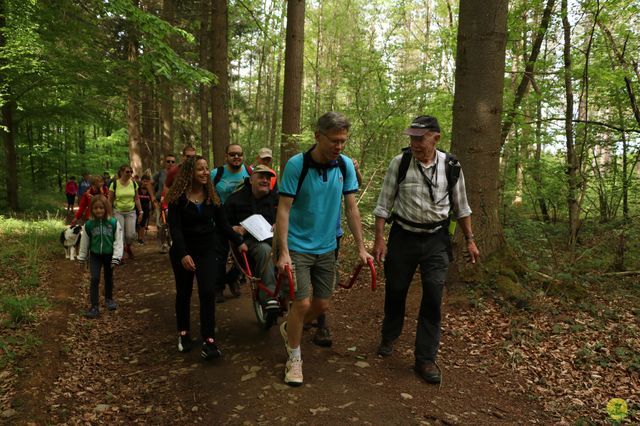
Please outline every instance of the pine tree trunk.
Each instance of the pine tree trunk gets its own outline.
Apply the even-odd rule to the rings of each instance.
[[[228,21],[227,0],[212,0],[212,6],[211,27],[212,31],[211,48],[211,71],[216,75],[218,82],[212,88],[211,112],[212,116],[212,141],[214,157],[214,165],[219,166],[225,163],[226,146],[230,144],[229,107],[228,58]]]
[[[148,83],[141,86],[142,100],[142,129],[140,153],[141,157],[143,170],[151,169],[154,170],[159,163],[159,151],[154,139],[153,118],[153,86]]]
[[[467,194],[473,213],[472,217],[473,227],[482,256],[486,258],[501,249],[505,244],[502,225],[499,219],[499,156],[501,141],[501,118],[504,82],[507,11],[507,0],[466,0],[460,4],[453,113],[452,152],[457,155],[462,165],[466,183]],[[464,263],[464,257],[460,255],[462,235],[456,235],[456,258],[448,282],[456,281]]]
[[[209,128],[208,109],[210,90],[208,86],[201,83],[199,89],[200,131],[200,135],[202,151],[202,155],[206,159],[208,164],[212,164],[211,161],[209,135]],[[201,23],[199,40],[200,44],[199,54],[200,58],[200,68],[208,69],[208,49],[210,0],[201,0]]]
[[[305,0],[289,0],[287,7],[287,22],[285,56],[285,67],[282,124],[281,157],[281,174],[288,159],[298,151],[298,137],[300,133],[303,67],[304,27]]]
[[[165,78],[161,78],[159,84],[160,109],[161,139],[162,155],[173,152],[175,147],[174,144],[174,111],[173,92],[170,82]],[[162,18],[169,23],[173,24],[175,20],[175,7],[174,0],[164,0],[162,10]]]
[[[570,233],[569,238],[569,247],[573,253],[575,249],[579,225],[579,205],[577,197],[579,189],[578,186],[578,161],[575,149],[573,123],[573,110],[574,106],[572,76],[571,45],[571,27],[568,19],[567,0],[562,0],[561,10],[564,39],[564,48],[563,52],[564,62],[564,78],[566,97],[565,120],[565,130],[568,185],[567,200],[568,204]]]
[[[127,101],[127,108],[128,140],[130,163],[134,173],[140,175],[142,171],[142,162],[140,154],[140,109],[138,99],[138,94],[139,90],[137,77],[134,74],[129,82]],[[128,60],[133,63],[137,58],[137,43],[133,40],[129,40],[128,45]]]
[[[2,134],[4,146],[5,172],[5,178],[7,202],[9,209],[14,211],[19,209],[18,197],[17,156],[15,142],[15,124],[13,120],[13,112],[15,108],[15,103],[12,97],[10,90],[4,76],[0,72],[0,87],[3,87],[5,93],[2,100],[2,127],[0,127],[0,133]],[[6,29],[7,4],[4,0],[0,0],[0,35],[0,50],[4,49],[7,43],[4,29]],[[6,65],[6,59],[0,56],[0,69]]]

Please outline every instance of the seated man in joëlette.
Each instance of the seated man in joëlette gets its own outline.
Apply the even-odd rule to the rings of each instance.
[[[271,255],[272,237],[260,242],[239,223],[255,214],[262,215],[271,226],[275,223],[278,200],[278,194],[270,189],[270,182],[275,173],[269,167],[262,165],[257,165],[250,177],[245,179],[245,185],[230,195],[224,205],[225,212],[229,222],[237,233],[241,234],[248,247],[248,253],[254,264],[254,275],[261,278],[267,288],[272,291],[275,289],[276,281]],[[279,304],[275,298],[270,298],[261,291],[260,296],[267,310],[279,310]]]

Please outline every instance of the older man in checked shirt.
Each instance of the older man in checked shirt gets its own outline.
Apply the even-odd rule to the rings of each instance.
[[[447,154],[435,149],[440,137],[440,129],[437,119],[431,116],[420,116],[415,118],[404,133],[410,137],[411,160],[404,179],[398,184],[398,175],[403,154],[391,160],[374,213],[376,217],[375,230],[374,257],[378,262],[383,261],[386,281],[385,293],[384,318],[378,355],[385,357],[392,354],[394,342],[402,332],[407,294],[416,268],[420,266],[423,293],[419,314],[415,345],[415,372],[428,383],[441,383],[441,374],[436,362],[440,337],[441,303],[444,282],[451,257],[451,243],[448,231],[450,209],[452,210],[465,236],[470,261],[475,264],[480,254],[473,236],[470,217],[471,213],[466,196],[464,177],[461,171],[449,197],[445,162]],[[387,246],[384,239],[384,224],[389,219],[393,221]]]

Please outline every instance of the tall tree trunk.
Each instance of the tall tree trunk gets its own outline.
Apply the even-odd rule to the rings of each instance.
[[[282,128],[281,155],[281,168],[280,173],[282,173],[288,159],[296,153],[298,149],[297,137],[301,132],[301,110],[303,67],[304,26],[305,0],[289,0],[287,7],[287,22],[285,56],[284,90],[283,99]]]
[[[139,82],[135,74],[130,77],[128,90],[127,103],[128,142],[129,150],[130,164],[135,174],[141,175],[142,170],[142,162],[140,154],[140,109],[138,100],[139,86]],[[128,43],[128,60],[132,63],[136,61],[137,57],[137,44],[134,40],[130,39]]]
[[[464,170],[468,198],[473,212],[474,230],[483,256],[487,257],[500,250],[505,244],[503,229],[499,219],[499,196],[497,187],[499,180],[499,156],[501,141],[501,117],[503,101],[508,0],[464,0],[460,5],[457,46],[452,140],[451,149],[459,158]],[[450,278],[455,281],[464,261],[459,249],[455,249],[458,253]],[[462,239],[458,234],[456,242]]]
[[[517,111],[522,100],[526,94],[528,86],[533,79],[534,68],[541,48],[542,43],[550,22],[553,9],[555,4],[555,0],[547,0],[547,1],[536,37],[532,45],[532,49],[531,54],[526,62],[524,74],[518,86],[511,109],[506,117],[501,130],[501,144],[504,144],[509,133],[510,129],[513,124]]]
[[[280,20],[280,31],[278,37],[278,42],[275,47],[276,51],[276,64],[273,103],[271,123],[271,127],[269,135],[269,146],[274,153],[276,150],[276,140],[278,125],[279,112],[280,94],[282,59],[283,53],[282,51],[283,39],[285,35],[284,26],[286,15],[286,8],[282,7],[282,14]],[[283,164],[281,159],[280,164]]]
[[[212,140],[215,166],[224,165],[226,148],[230,141],[228,67],[228,21],[227,0],[212,0],[212,6],[211,27],[212,31],[211,48],[211,71],[216,75],[218,82],[212,88],[211,112],[212,116]]]
[[[533,178],[536,185],[536,192],[537,200],[542,218],[545,222],[549,222],[550,220],[545,198],[542,194],[542,184],[543,182],[542,177],[541,164],[542,142],[542,97],[539,93],[536,102],[536,129],[535,133],[536,145],[533,173]]]
[[[573,123],[573,111],[574,105],[572,75],[571,46],[571,27],[568,19],[567,0],[562,0],[561,5],[561,10],[564,41],[563,55],[564,61],[564,78],[566,97],[565,120],[565,130],[568,184],[567,201],[568,205],[570,234],[568,244],[573,253],[575,249],[579,225],[579,205],[577,197],[579,189],[578,186],[578,160],[575,149]]]
[[[151,83],[147,83],[141,86],[142,100],[142,130],[140,152],[143,170],[149,169],[154,170],[159,163],[158,158],[159,156],[157,146],[154,139],[153,118],[153,87]]]
[[[170,82],[165,78],[161,78],[159,84],[160,109],[161,135],[161,144],[163,155],[174,151],[174,111],[173,92]],[[171,24],[174,24],[175,18],[175,7],[174,0],[163,0],[162,18]]]
[[[0,101],[2,101],[2,127],[0,127],[0,133],[2,133],[4,145],[5,171],[5,179],[8,208],[14,211],[19,209],[18,195],[17,156],[15,142],[15,124],[13,120],[13,112],[15,109],[15,102],[12,97],[10,84],[6,78],[3,71],[0,75],[0,87],[5,88],[5,95]],[[8,7],[5,0],[0,0],[0,32],[0,49],[4,49],[7,43],[6,36],[4,31],[7,27],[6,22],[6,16],[8,11]],[[0,60],[0,68],[4,68],[6,64],[6,59],[2,57]]]
[[[200,127],[200,135],[202,151],[202,156],[206,159],[208,164],[212,164],[211,162],[209,134],[209,129],[208,108],[210,91],[208,86],[204,84],[200,84],[199,91]],[[208,47],[210,11],[210,0],[200,0],[201,4],[200,29],[200,44],[199,49],[200,63],[200,67],[204,69],[208,69]]]

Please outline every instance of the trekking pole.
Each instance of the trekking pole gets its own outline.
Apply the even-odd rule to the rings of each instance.
[[[355,268],[353,273],[348,283],[349,284],[345,284],[339,283],[339,286],[346,289],[350,289],[354,284],[358,277],[358,276],[364,265],[360,262]],[[377,285],[376,270],[372,259],[370,257],[367,262],[371,273],[371,290],[375,292]]]

